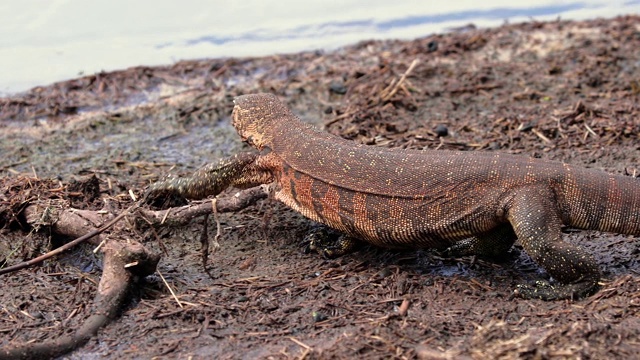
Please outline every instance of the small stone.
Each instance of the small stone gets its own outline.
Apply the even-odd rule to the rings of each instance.
[[[316,322],[320,322],[325,320],[328,318],[327,315],[324,314],[320,312],[314,311],[312,313],[313,321]]]
[[[45,318],[43,313],[41,311],[37,310],[30,313],[30,314],[33,318],[38,319],[43,319]]]
[[[341,82],[335,81],[331,83],[329,87],[330,92],[332,92],[338,94],[343,95],[347,93],[347,87]]]
[[[448,129],[445,125],[441,124],[440,124],[435,127],[434,131],[438,137],[444,137],[448,135]]]
[[[517,130],[521,132],[525,132],[529,131],[535,127],[536,123],[534,122],[529,122],[521,124],[520,125]]]
[[[438,50],[438,43],[436,40],[432,40],[427,44],[427,48],[428,52],[434,52]]]
[[[381,278],[385,278],[391,275],[392,275],[392,270],[387,267],[383,268],[378,274],[379,277]]]

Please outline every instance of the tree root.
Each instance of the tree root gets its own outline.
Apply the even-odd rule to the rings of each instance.
[[[74,240],[63,245],[47,253],[30,260],[5,268],[0,269],[0,275],[8,273],[22,269],[39,263],[74,247],[82,242],[87,241],[105,231],[127,215],[131,209],[139,205],[134,205],[128,209],[98,228],[83,235],[78,235],[84,231],[86,226],[83,225],[86,221],[93,218],[97,215],[95,211],[79,210],[63,212],[58,220],[51,224],[54,232],[61,235],[74,236],[79,236]],[[29,223],[34,224],[28,220],[40,212],[37,206],[30,206],[25,209],[25,214]],[[84,218],[81,214],[84,213]]]
[[[104,255],[103,271],[95,298],[91,310],[91,314],[74,334],[62,336],[49,342],[19,346],[11,346],[0,349],[0,359],[15,359],[48,358],[60,356],[85,344],[103,326],[117,317],[119,310],[125,302],[128,291],[138,279],[155,272],[160,256],[152,254],[139,242],[131,239],[124,240],[125,226],[120,223],[111,230],[109,240],[103,241],[106,237],[99,233],[108,224],[113,225],[119,217],[132,214],[128,212],[115,216],[111,214],[105,215],[101,212],[87,210],[52,208],[49,204],[35,202],[25,207],[23,213],[28,224],[35,228],[47,226],[55,233],[72,237],[85,237],[89,233],[96,235],[87,241],[93,244],[105,243],[100,248]],[[213,213],[230,212],[237,211],[253,204],[258,200],[268,197],[268,188],[261,186],[239,192],[233,197],[219,199],[213,202],[196,203],[182,207],[166,210],[153,210],[138,208],[135,214],[143,217],[152,225],[167,225],[176,226],[188,224],[193,218]],[[106,215],[108,220],[104,226],[99,227],[105,220]]]
[[[143,277],[153,273],[159,260],[159,256],[150,254],[139,242],[129,242],[112,240],[101,248],[104,255],[104,267],[97,294],[92,305],[91,315],[86,319],[84,323],[74,334],[60,337],[52,341],[42,343],[11,347],[0,349],[0,359],[13,359],[50,358],[60,356],[84,344],[97,333],[98,329],[106,324],[117,316],[118,311],[122,306],[129,288],[139,277]]]
[[[143,208],[139,208],[137,212],[151,224],[156,225],[184,226],[190,223],[193,218],[214,213],[211,201],[207,200],[203,202],[194,203],[180,207],[163,210],[151,210]],[[220,198],[215,201],[216,213],[233,212],[238,211],[247,207],[253,204],[257,201],[268,197],[269,191],[268,186],[259,186],[240,191],[231,197],[225,198]]]

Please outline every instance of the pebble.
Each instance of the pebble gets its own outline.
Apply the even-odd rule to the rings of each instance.
[[[440,124],[435,127],[434,131],[438,137],[444,137],[448,135],[448,129],[445,125],[441,124]]]
[[[329,87],[330,92],[331,92],[342,95],[346,94],[347,90],[347,88],[342,82],[334,81],[333,83],[332,81]]]

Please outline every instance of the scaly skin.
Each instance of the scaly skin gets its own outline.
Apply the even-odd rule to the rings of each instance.
[[[600,276],[598,266],[592,257],[580,249],[562,241],[561,225],[618,233],[640,235],[640,180],[554,162],[494,152],[422,151],[378,148],[359,144],[328,134],[302,122],[272,94],[257,94],[237,97],[233,114],[233,125],[243,140],[260,150],[261,154],[241,154],[205,167],[191,177],[157,183],[150,188],[149,194],[177,193],[190,198],[200,198],[217,194],[229,186],[244,188],[260,184],[275,183],[275,198],[309,218],[322,223],[347,235],[379,246],[391,248],[450,248],[452,253],[497,256],[509,249],[518,237],[525,251],[557,281],[559,285],[522,286],[516,291],[521,297],[546,299],[577,298],[594,293]],[[334,247],[330,255],[341,255]]]

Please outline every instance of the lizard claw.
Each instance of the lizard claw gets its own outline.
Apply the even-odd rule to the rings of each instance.
[[[306,254],[313,252],[317,252],[325,258],[327,259],[331,258],[331,249],[335,241],[327,228],[322,226],[317,226],[308,231],[304,238],[302,242],[303,252]]]
[[[567,299],[580,299],[595,293],[599,287],[597,282],[589,281],[584,281],[568,284],[552,284],[547,281],[542,280],[538,280],[533,284],[519,284],[514,291],[514,295],[526,299],[539,299],[549,301]]]
[[[520,284],[516,285],[516,289],[514,291],[514,295],[521,298],[528,299],[536,299],[551,300],[550,296],[553,297],[552,293],[556,289],[549,282],[542,280],[538,280],[531,284]]]
[[[305,253],[309,253],[313,251],[318,253],[326,259],[333,259],[354,251],[358,241],[351,237],[342,234],[332,229],[325,226],[319,226],[310,230],[305,236],[302,242],[303,252]]]

